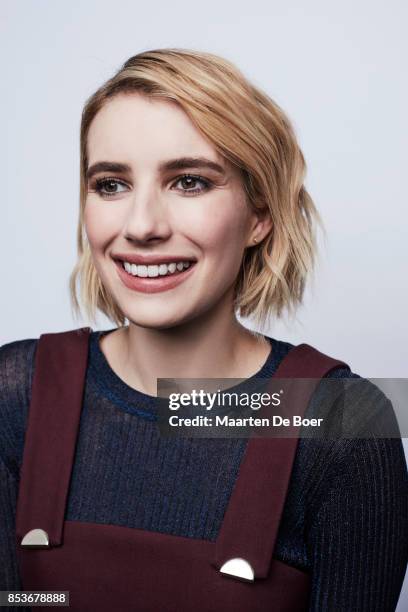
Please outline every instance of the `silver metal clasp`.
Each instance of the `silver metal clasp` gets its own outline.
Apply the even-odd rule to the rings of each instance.
[[[220,572],[228,576],[234,577],[244,581],[253,582],[254,580],[254,571],[252,567],[249,562],[242,558],[232,558],[223,564],[221,568],[220,567]]]
[[[32,547],[49,547],[49,538],[47,532],[42,529],[32,529],[24,536],[21,542],[21,546]]]

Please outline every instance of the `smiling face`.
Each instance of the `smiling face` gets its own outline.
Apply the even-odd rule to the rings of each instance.
[[[96,269],[106,289],[113,297],[126,318],[138,325],[151,328],[167,328],[189,322],[225,304],[232,306],[233,289],[240,267],[245,247],[252,244],[258,221],[248,206],[239,171],[220,155],[209,141],[201,134],[181,108],[171,101],[152,99],[136,93],[118,95],[105,104],[91,123],[87,140],[88,166],[88,187],[84,214],[85,228]]]

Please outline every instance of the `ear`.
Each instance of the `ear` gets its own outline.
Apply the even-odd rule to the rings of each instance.
[[[259,211],[252,211],[251,216],[250,226],[246,247],[254,246],[254,244],[258,244],[272,231],[273,223],[270,211],[266,208]]]

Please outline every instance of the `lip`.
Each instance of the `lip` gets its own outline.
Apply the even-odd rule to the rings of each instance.
[[[197,258],[185,256],[171,255],[147,255],[123,254],[119,253],[117,254],[112,254],[112,258],[116,261],[124,261],[135,264],[146,265],[159,265],[165,263],[191,262],[195,262]]]
[[[174,288],[182,283],[190,277],[195,268],[195,262],[182,271],[177,271],[170,275],[160,277],[138,277],[130,275],[123,267],[121,260],[115,260],[115,265],[120,279],[127,288],[134,291],[145,293],[156,293],[166,291]],[[179,261],[186,261],[186,259],[179,259]],[[177,262],[173,258],[171,262]]]

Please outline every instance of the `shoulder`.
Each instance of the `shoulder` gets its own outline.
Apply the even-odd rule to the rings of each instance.
[[[305,473],[305,465],[312,470],[316,469],[321,478],[321,467],[325,464],[325,470],[338,470],[341,463],[355,460],[355,452],[364,459],[362,468],[371,470],[370,462],[378,456],[372,453],[373,447],[398,456],[400,466],[404,472],[404,454],[399,426],[399,408],[393,405],[392,396],[382,383],[382,379],[369,379],[352,370],[347,363],[347,358],[326,353],[315,346],[307,345],[327,357],[345,364],[333,368],[318,383],[305,412],[307,418],[324,418],[324,423],[328,426],[323,431],[311,432],[302,428],[297,452],[297,461]],[[275,340],[275,348],[282,358],[299,346],[283,341]]]
[[[284,358],[292,350],[302,347],[306,347],[328,358],[342,363],[329,371],[317,386],[307,412],[315,412],[324,406],[326,412],[330,409],[331,413],[341,413],[343,435],[357,436],[364,438],[374,436],[383,438],[390,437],[398,437],[399,433],[396,415],[392,402],[383,390],[382,379],[365,377],[354,371],[347,364],[347,358],[326,353],[315,346],[303,343],[296,345],[286,342],[276,341],[275,345]]]
[[[0,459],[15,477],[21,465],[27,419],[31,397],[32,387],[39,342],[42,336],[51,336],[63,342],[67,337],[81,335],[84,331],[93,333],[91,328],[86,327],[57,332],[46,332],[37,338],[18,340],[0,345]]]
[[[57,338],[62,342],[68,337],[81,336],[85,334],[95,335],[91,328],[85,327],[58,332],[46,332],[38,338],[18,340],[7,343],[0,346],[0,386],[2,403],[27,403],[30,399],[32,382],[35,369],[35,360],[40,338],[46,336]]]
[[[0,386],[2,403],[15,403],[28,401],[28,391],[31,385],[38,339],[24,339],[10,342],[0,346]]]
[[[408,490],[408,477],[407,464],[398,421],[398,412],[391,400],[379,385],[380,380],[364,378],[348,368],[343,367],[331,371],[326,378],[321,380],[304,414],[309,418],[324,417],[326,426],[324,430],[313,435],[303,429],[298,443],[292,476],[294,491],[303,496],[307,521],[318,514],[327,503],[331,507],[332,502],[353,505],[353,510],[363,512],[368,506],[373,507],[378,503],[382,504],[384,512],[399,511],[402,518],[406,513],[406,502]],[[378,498],[374,502],[373,487]]]

